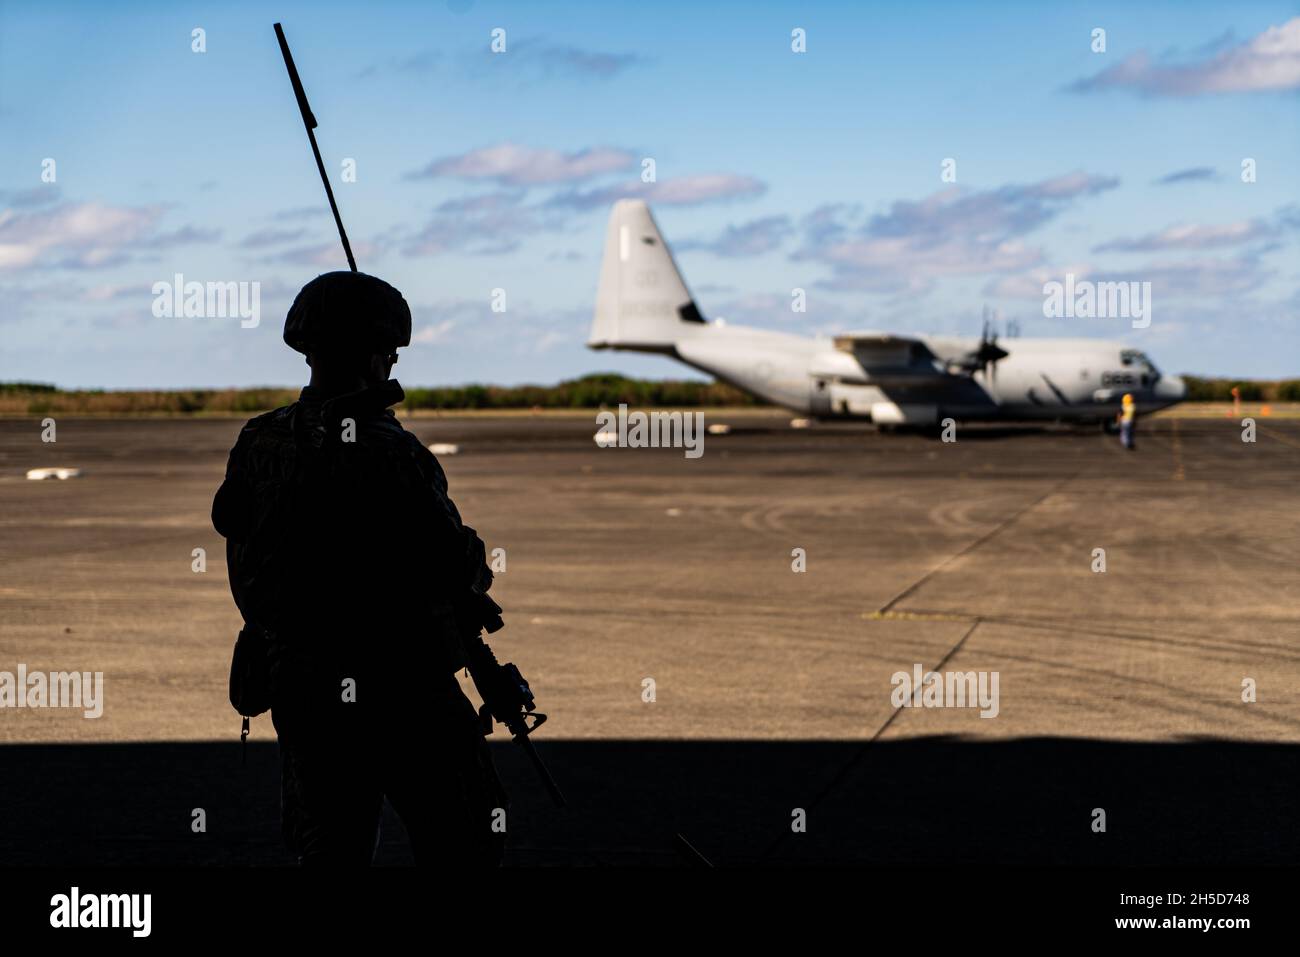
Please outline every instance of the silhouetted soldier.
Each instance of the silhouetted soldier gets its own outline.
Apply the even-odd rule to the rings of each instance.
[[[405,398],[398,382],[388,378],[399,347],[409,345],[412,316],[400,292],[378,279],[361,273],[335,272],[313,279],[298,294],[285,321],[284,342],[306,355],[312,377],[296,403],[249,420],[238,438],[213,506],[213,525],[226,538],[232,592],[246,623],[235,662],[267,663],[267,700],[280,743],[282,766],[282,821],[286,840],[303,864],[370,864],[385,796],[402,819],[419,862],[499,864],[505,842],[496,809],[507,805],[474,710],[454,674],[489,652],[480,637],[482,625],[499,622],[500,608],[486,595],[492,579],[478,535],[461,521],[436,458],[399,424],[390,408]]]

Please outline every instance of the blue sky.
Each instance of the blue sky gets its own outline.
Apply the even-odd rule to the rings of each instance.
[[[543,382],[609,369],[659,377],[688,374],[665,358],[590,353],[584,348],[609,203],[622,194],[647,197],[706,316],[811,335],[849,329],[977,333],[985,305],[1018,322],[1022,334],[1123,337],[1171,371],[1268,377],[1300,375],[1300,7],[1296,3],[934,4],[591,3],[1,3],[0,15],[0,378],[51,381],[66,387],[182,387],[299,383],[308,370],[278,339],[293,292],[317,273],[345,266],[270,24],[282,20],[320,126],[317,135],[361,269],[392,281],[413,305],[416,338],[396,370],[406,384]],[[1153,282],[1153,323],[1142,331],[1116,320],[1046,320],[1041,285],[1065,275]],[[237,319],[154,317],[152,285],[180,273],[189,281],[260,282],[261,324],[245,329]],[[807,289],[807,313],[790,311],[793,288]],[[506,30],[506,53],[489,52],[492,29]],[[506,312],[490,310],[492,289],[506,289]],[[791,51],[792,29],[806,30],[807,52]],[[356,160],[356,182],[341,181],[343,159]],[[655,159],[656,182],[640,181],[645,157]],[[206,53],[192,52],[193,28],[205,30]],[[1244,158],[1255,160],[1256,182],[1241,182]],[[956,182],[940,179],[944,159],[956,160]],[[55,160],[56,182],[42,183],[44,159]],[[1106,30],[1106,52],[1092,51],[1096,27]]]

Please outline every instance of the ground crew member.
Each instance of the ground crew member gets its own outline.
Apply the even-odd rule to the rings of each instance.
[[[1124,448],[1130,450],[1134,450],[1134,432],[1136,417],[1136,406],[1132,395],[1127,393],[1123,397],[1121,410],[1118,417],[1119,421],[1121,442]]]

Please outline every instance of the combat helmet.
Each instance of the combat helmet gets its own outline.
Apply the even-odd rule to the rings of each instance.
[[[361,272],[337,271],[320,275],[306,284],[297,295],[287,314],[283,334],[284,342],[297,352],[373,354],[384,354],[410,344],[412,321],[409,306],[399,291],[381,279]]]

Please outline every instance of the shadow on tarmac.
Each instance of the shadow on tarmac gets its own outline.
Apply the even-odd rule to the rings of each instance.
[[[1294,799],[1300,779],[1300,745],[1198,741],[1154,743],[1042,738],[983,743],[936,737],[884,742],[539,741],[538,748],[569,799],[569,809],[554,810],[519,750],[505,740],[494,743],[494,755],[511,794],[509,865],[683,866],[692,862],[679,849],[678,833],[716,866],[771,865],[1293,865],[1300,860],[1300,829],[1293,825]],[[292,866],[295,862],[279,841],[278,745],[249,743],[247,766],[241,766],[239,743],[9,745],[0,747],[0,862],[8,866]],[[412,863],[401,825],[388,809],[377,865]],[[807,811],[807,832],[791,832],[794,808]],[[190,830],[195,807],[206,810],[207,833]],[[1094,807],[1106,811],[1106,833],[1092,831]]]

